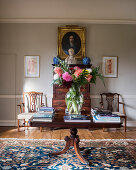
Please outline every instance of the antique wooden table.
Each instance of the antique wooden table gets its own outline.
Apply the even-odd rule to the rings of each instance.
[[[68,150],[70,146],[74,146],[74,149],[77,156],[80,160],[83,163],[88,165],[90,163],[86,160],[84,159],[80,152],[79,145],[80,140],[78,135],[77,134],[78,131],[77,128],[87,129],[98,128],[117,128],[121,127],[121,123],[95,123],[92,121],[88,123],[76,122],[64,122],[64,121],[63,117],[56,114],[52,122],[38,122],[31,120],[30,125],[33,127],[41,127],[58,128],[69,128],[70,130],[70,136],[66,136],[65,139],[66,143],[65,147],[62,151],[53,153],[50,154],[53,155],[59,155],[64,153]]]

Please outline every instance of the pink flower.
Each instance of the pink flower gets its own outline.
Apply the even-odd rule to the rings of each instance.
[[[68,81],[66,82],[72,81],[72,76],[67,72],[66,72],[62,74],[62,78],[66,81]]]
[[[76,70],[80,69],[77,65],[76,67],[75,65],[74,70]]]
[[[78,77],[82,74],[82,69],[77,69],[74,74],[77,78]]]
[[[92,75],[88,74],[86,77],[87,81],[90,82],[92,78]]]
[[[54,72],[59,75],[60,78],[63,72],[61,68],[59,67],[55,67]]]

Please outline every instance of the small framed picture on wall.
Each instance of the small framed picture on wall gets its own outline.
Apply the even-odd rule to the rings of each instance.
[[[118,57],[116,56],[103,56],[102,59],[102,66],[103,76],[105,77],[114,78],[118,77]]]
[[[40,56],[38,56],[34,55],[34,56],[33,56],[28,55],[24,56],[24,77],[29,78],[39,78],[40,76],[39,66],[40,62]]]

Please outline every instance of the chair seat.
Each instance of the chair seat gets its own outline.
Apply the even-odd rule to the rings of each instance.
[[[32,112],[28,113],[21,113],[17,115],[17,119],[23,119],[28,120],[32,118],[34,114],[35,113],[30,113]]]
[[[118,112],[113,112],[111,113],[116,114],[121,117],[125,117],[125,114]]]

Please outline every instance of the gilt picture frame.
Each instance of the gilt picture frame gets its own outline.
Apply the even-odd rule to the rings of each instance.
[[[59,27],[58,30],[58,56],[62,59],[66,59],[69,54],[68,51],[70,48],[74,49],[74,57],[77,59],[81,59],[85,57],[85,27],[82,27],[70,25],[70,26]]]
[[[39,78],[40,76],[40,56],[38,55],[28,55],[24,56],[24,77],[27,78]]]
[[[117,78],[118,76],[118,56],[103,56],[102,59],[102,68],[103,76],[106,77],[113,78]]]

